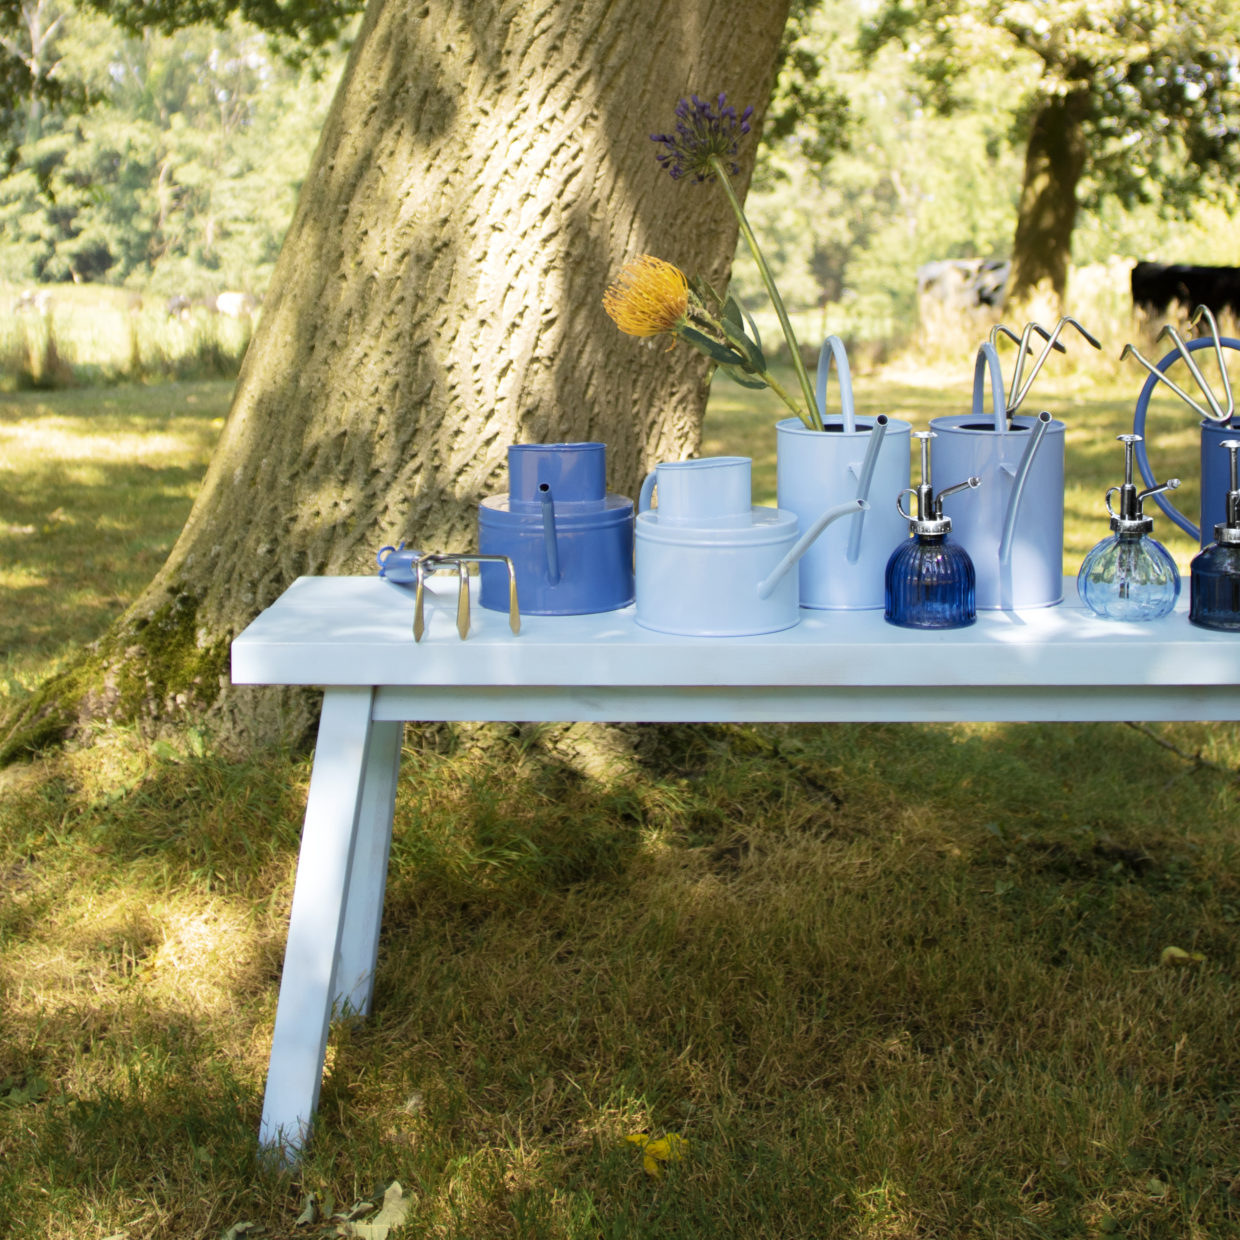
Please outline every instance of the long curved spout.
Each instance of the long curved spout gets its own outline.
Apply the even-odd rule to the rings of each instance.
[[[769,597],[782,577],[794,565],[828,525],[840,518],[867,510],[870,506],[865,500],[853,499],[830,508],[821,515],[798,540],[771,572],[758,586],[757,590],[760,600]]]

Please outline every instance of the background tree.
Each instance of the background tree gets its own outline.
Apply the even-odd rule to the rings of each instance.
[[[1023,82],[1025,161],[1007,297],[1018,305],[1045,283],[1062,299],[1066,287],[1072,235],[1081,203],[1115,193],[1127,200],[1158,199],[1181,211],[1195,198],[1224,189],[1240,167],[1240,14],[1232,0],[1045,0],[1039,3],[1010,3],[1005,0],[889,0],[863,32],[861,49],[871,52],[889,40],[899,40],[911,54],[922,77],[927,98],[940,108],[952,108],[960,76],[981,57],[1005,61],[1012,82]]]
[[[687,0],[669,10],[660,0],[574,0],[516,5],[504,0],[371,0],[291,223],[218,448],[183,534],[151,586],[79,663],[34,696],[6,731],[8,753],[31,747],[98,715],[154,721],[207,711],[238,740],[301,736],[312,715],[300,696],[229,689],[227,658],[230,638],[301,573],[371,572],[376,546],[399,537],[432,549],[472,544],[477,500],[502,487],[510,441],[606,440],[613,488],[632,493],[645,468],[696,446],[707,392],[705,363],[690,350],[661,353],[618,333],[601,308],[601,293],[624,260],[646,251],[726,285],[737,225],[719,187],[673,182],[660,171],[648,133],[668,126],[678,95],[727,90],[734,103],[766,105],[789,0]]]

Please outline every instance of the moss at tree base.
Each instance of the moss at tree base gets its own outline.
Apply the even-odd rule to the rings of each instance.
[[[28,700],[20,704],[0,728],[0,766],[71,739],[95,721],[133,723],[150,730],[209,712],[228,682],[231,633],[216,636],[201,645],[196,616],[202,599],[176,586],[157,610],[121,621],[105,638],[86,649],[68,669],[47,680]]]

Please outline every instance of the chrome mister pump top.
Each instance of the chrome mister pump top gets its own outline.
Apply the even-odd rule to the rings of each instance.
[[[935,431],[915,431],[911,435],[920,442],[920,453],[921,483],[915,488],[906,488],[897,496],[897,509],[908,521],[912,535],[925,536],[946,535],[951,529],[951,519],[943,514],[942,503],[944,498],[967,489],[977,489],[981,484],[980,476],[972,476],[962,482],[945,489],[936,496],[933,491],[930,452],[930,441],[938,436]],[[901,502],[906,494],[915,499],[916,513],[906,512]]]
[[[922,482],[915,488],[905,488],[896,498],[897,511],[908,520],[911,535],[892,552],[885,569],[885,621],[901,627],[923,629],[947,629],[967,626],[976,620],[976,573],[966,549],[948,538],[952,521],[942,513],[942,501],[947,496],[980,486],[980,478],[973,476],[934,495],[930,459],[930,440],[936,437],[934,432],[913,432],[920,442]],[[916,513],[907,512],[901,503],[907,494],[915,499]]]
[[[1137,537],[1150,533],[1153,528],[1153,518],[1144,514],[1143,504],[1146,499],[1177,488],[1181,485],[1179,478],[1172,478],[1163,483],[1139,492],[1133,482],[1135,445],[1142,442],[1142,436],[1135,434],[1121,434],[1116,438],[1125,445],[1125,472],[1123,485],[1109,487],[1105,497],[1105,503],[1111,518],[1110,523],[1112,530],[1121,536]],[[1112,495],[1118,495],[1118,512],[1112,504]]]
[[[1134,450],[1142,436],[1123,433],[1116,438],[1125,445],[1125,471],[1123,484],[1109,488],[1105,496],[1112,534],[1097,544],[1084,558],[1078,574],[1078,593],[1085,605],[1103,619],[1127,621],[1152,621],[1172,611],[1180,593],[1180,577],[1173,558],[1163,545],[1152,537],[1153,519],[1143,511],[1145,499],[1179,487],[1180,481],[1174,478],[1139,492],[1133,481]]]
[[[1229,453],[1229,488],[1226,496],[1225,521],[1214,526],[1214,541],[1219,544],[1230,545],[1240,545],[1240,467],[1237,454],[1240,449],[1240,439],[1228,439],[1221,442],[1220,447]]]

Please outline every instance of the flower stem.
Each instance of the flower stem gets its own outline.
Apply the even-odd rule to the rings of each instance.
[[[712,154],[710,161],[734,211],[742,234],[754,259],[767,292],[778,317],[806,403],[808,412],[797,410],[802,421],[809,429],[822,430],[823,425],[814,390],[807,372],[785,307],[775,285],[773,276],[761,252],[756,237],[745,215],[742,205],[718,156]],[[771,386],[791,405],[786,395]]]
[[[802,407],[798,405],[787,391],[768,370],[750,372],[768,386],[772,391],[798,418],[809,429],[815,429],[808,421]],[[726,344],[727,336],[721,324],[699,303],[692,306],[690,316],[707,326],[717,341]]]

